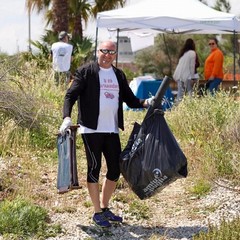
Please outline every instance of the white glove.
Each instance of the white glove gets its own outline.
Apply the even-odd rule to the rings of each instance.
[[[145,103],[147,106],[148,107],[153,104],[154,99],[155,99],[153,95],[152,97],[151,97],[147,99],[145,99]]]
[[[61,126],[60,127],[59,131],[63,136],[65,131],[70,125],[71,127],[72,123],[72,122],[70,117],[65,117],[63,121]]]
[[[80,135],[81,134],[80,125],[79,123],[78,125],[79,127],[77,129],[77,134]]]

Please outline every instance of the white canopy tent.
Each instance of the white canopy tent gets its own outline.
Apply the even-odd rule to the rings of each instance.
[[[219,34],[234,33],[232,34],[240,33],[240,21],[234,14],[217,11],[196,0],[139,0],[138,3],[119,9],[97,13],[96,32],[96,36],[98,33],[98,28],[118,29],[116,31],[126,31],[140,29],[150,29],[165,33],[182,34]],[[236,52],[234,47],[234,78],[235,76],[235,56]],[[97,42],[97,35],[96,40]]]
[[[97,13],[97,28],[114,28],[122,30],[131,29],[153,29],[169,33],[184,33],[188,32],[205,33],[219,33],[240,32],[240,20],[233,14],[217,11],[200,2],[197,0],[142,0],[135,4],[119,9]]]

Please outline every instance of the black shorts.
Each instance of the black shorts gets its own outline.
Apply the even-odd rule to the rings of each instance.
[[[121,146],[120,141],[119,134],[113,133],[92,133],[90,134],[82,134],[82,138],[84,143],[88,166],[87,177],[87,182],[92,183],[97,183],[99,180],[99,176],[101,167],[102,153],[106,160],[107,170],[106,179],[113,181],[118,181],[120,174],[119,158],[121,151]]]

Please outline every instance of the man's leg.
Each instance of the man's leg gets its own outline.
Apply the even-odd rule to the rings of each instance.
[[[102,189],[101,206],[103,208],[107,208],[109,204],[109,201],[116,187],[116,185],[120,175],[120,169],[119,158],[121,151],[121,145],[119,135],[116,133],[112,133],[108,134],[105,134],[105,138],[103,146],[103,153],[106,160],[107,169],[106,178],[103,183]]]
[[[101,206],[103,208],[108,208],[109,202],[110,199],[112,195],[115,190],[117,182],[112,181],[107,179],[105,179],[103,183],[102,189]]]
[[[100,204],[100,195],[99,182],[98,184],[99,179],[99,175],[101,167],[101,149],[102,143],[101,145],[102,139],[103,139],[101,134],[82,134],[82,137],[84,144],[86,154],[88,165],[87,185],[89,193],[94,209],[94,211],[93,220],[95,224],[101,227],[110,227],[111,225],[106,217],[102,211]]]
[[[100,206],[100,199],[99,194],[100,196],[99,189],[99,184],[97,183],[89,183],[88,181],[87,185],[90,197],[94,207],[94,211],[93,220],[96,225],[102,227],[110,227],[111,225],[111,224],[106,217],[102,210]]]
[[[67,88],[70,82],[71,73],[72,72],[68,71],[66,73],[66,83],[65,81],[66,86]]]
[[[59,84],[59,72],[54,71],[56,72],[54,72],[54,77],[55,85],[58,86]]]
[[[117,181],[120,175],[119,157],[121,150],[121,146],[119,136],[118,134],[82,134],[84,144],[87,157],[88,165],[88,173],[87,184],[89,192],[94,208],[95,213],[93,216],[93,221],[98,225],[102,227],[108,227],[112,225],[107,221],[122,222],[122,218],[112,213],[108,208],[109,201],[116,187]],[[100,198],[99,185],[98,183],[101,166],[101,158],[102,148],[106,161],[108,170],[106,175],[106,179],[103,184],[101,201]]]
[[[82,137],[84,144],[87,160],[88,166],[87,185],[90,197],[94,206],[94,210],[95,212],[99,212],[101,211],[100,204],[100,195],[99,190],[100,192],[98,180],[99,182],[99,175],[101,167],[101,138],[99,134],[82,134]]]
[[[116,188],[117,180],[119,179],[120,173],[120,169],[119,158],[121,151],[121,147],[119,135],[115,133],[108,133],[110,134],[105,134],[105,138],[103,148],[103,153],[105,157],[107,166],[107,169],[106,178],[103,183],[102,190],[101,200],[100,201],[103,213],[108,220],[112,222],[122,222],[122,217],[115,215],[109,208],[109,202],[113,193],[114,192]]]
[[[87,185],[90,197],[93,204],[95,214],[96,213],[100,212],[102,211],[100,206],[99,185],[98,183],[89,183],[88,181]]]
[[[59,75],[59,82],[61,86],[65,87],[66,83],[66,73],[64,72],[60,72]]]

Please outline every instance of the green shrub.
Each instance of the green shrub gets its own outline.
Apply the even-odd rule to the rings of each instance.
[[[129,210],[128,210],[130,215],[133,216],[135,216],[137,220],[144,219],[149,219],[150,217],[150,210],[148,206],[148,205],[136,200],[135,200],[129,203]]]
[[[194,169],[194,173],[198,178],[200,174],[204,180],[207,175],[208,179],[222,177],[240,180],[239,167],[239,161],[236,160],[240,158],[239,144],[240,112],[239,101],[237,101],[226,92],[222,91],[213,96],[209,95],[200,98],[194,97],[191,98],[187,97],[178,105],[173,107],[171,111],[166,113],[165,117],[176,138],[178,139],[181,147],[185,153],[187,155],[190,169]]]
[[[219,227],[211,225],[210,224],[209,229],[207,233],[201,232],[197,235],[193,237],[193,240],[239,240],[240,238],[240,218],[237,218],[231,221],[226,221],[223,219]]]
[[[12,111],[3,106],[0,110],[0,153],[2,161],[10,164],[1,176],[0,189],[4,190],[8,198],[20,195],[41,202],[38,198],[42,195],[33,194],[38,184],[43,184],[39,181],[41,173],[56,167],[57,154],[56,147],[56,133],[62,121],[62,114],[63,100],[66,89],[55,87],[51,68],[47,65],[42,69],[36,66],[40,63],[33,60],[19,63],[15,63],[16,59],[12,59],[1,62],[0,70],[2,83],[0,91],[12,94],[7,100],[6,96],[2,99]],[[211,180],[221,177],[227,178],[239,184],[240,176],[240,150],[239,146],[240,140],[240,114],[239,101],[230,96],[228,92],[220,91],[214,97],[207,95],[203,97],[184,98],[182,102],[164,114],[167,122],[188,160],[189,172],[193,186],[191,192],[199,196],[203,196],[211,190]],[[61,231],[58,226],[48,226],[47,214],[45,210],[22,200],[17,199],[11,202],[5,201],[0,204],[0,233],[7,239],[24,239],[36,237],[46,237]],[[118,194],[113,197],[115,201],[129,203],[129,209],[126,209],[130,216],[140,220],[150,218],[151,213],[147,204],[136,200],[136,196],[132,193],[126,195],[125,190],[127,184],[123,181],[119,181],[117,187]],[[120,131],[121,142],[123,149],[127,142],[135,121],[141,123],[147,111],[124,111],[125,131]],[[239,233],[239,220],[229,223],[225,223],[225,228],[220,229],[216,238],[200,238],[203,239],[229,239],[220,237],[220,233],[230,237],[227,232]],[[81,173],[86,173],[86,162],[81,138],[77,138],[77,144],[78,148],[77,153],[81,160],[80,169]],[[72,118],[75,123],[77,118],[76,105],[73,109]],[[83,206],[88,207],[91,205],[86,201]],[[62,210],[72,212],[71,208]],[[12,156],[16,156],[14,162]]]
[[[13,201],[6,200],[0,203],[0,232],[4,237],[8,236],[12,234],[20,238],[27,239],[31,239],[35,236],[40,237],[47,237],[54,236],[61,231],[60,227],[56,225],[57,226],[49,226],[47,222],[48,218],[47,211],[41,207],[35,205],[31,203],[18,198]]]
[[[194,185],[195,186],[191,187],[190,192],[199,197],[206,195],[211,189],[211,185],[207,180],[201,179],[197,181],[196,180]]]

